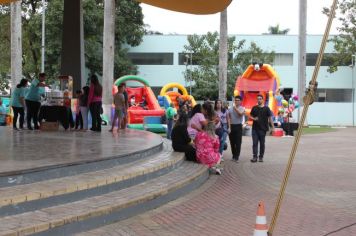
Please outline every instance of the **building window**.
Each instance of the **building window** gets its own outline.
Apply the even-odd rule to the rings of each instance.
[[[315,100],[317,102],[328,102],[337,103],[339,102],[344,103],[348,103],[352,102],[352,89],[318,89],[316,93]]]
[[[323,60],[322,58],[321,66],[331,66],[333,62],[332,58],[336,56],[338,54],[332,53],[324,53]],[[319,54],[317,53],[307,53],[306,56],[306,66],[315,66],[316,64],[317,59]],[[337,66],[347,66],[351,64],[351,62],[343,61]]]
[[[276,66],[292,66],[293,64],[293,54],[291,53],[275,53],[275,56],[273,64]]]
[[[128,57],[132,62],[133,64],[138,65],[173,65],[173,57],[174,53],[128,53]]]
[[[318,89],[315,95],[315,102],[326,102],[326,89]]]

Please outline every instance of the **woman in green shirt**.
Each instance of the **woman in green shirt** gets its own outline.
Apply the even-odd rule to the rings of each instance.
[[[18,85],[16,87],[12,94],[12,107],[14,114],[13,124],[13,128],[14,130],[18,130],[16,124],[17,126],[17,121],[18,115],[20,115],[19,122],[20,123],[19,125],[20,129],[23,129],[24,117],[25,97],[26,93],[26,89],[28,81],[26,79],[22,79]]]

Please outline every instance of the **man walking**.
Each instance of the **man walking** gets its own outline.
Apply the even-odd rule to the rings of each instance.
[[[268,123],[270,123],[272,130],[274,130],[274,126],[272,117],[272,113],[268,106],[265,106],[264,101],[264,99],[262,95],[258,95],[257,98],[257,105],[253,107],[250,113],[250,116],[253,121],[252,129],[253,151],[253,157],[250,161],[254,163],[257,162],[257,157],[259,160],[259,162],[263,162],[264,153],[265,149],[265,140],[266,132],[268,131],[269,127]],[[260,151],[258,156],[258,154],[258,142],[260,145]]]
[[[232,107],[229,109],[229,113],[228,114],[230,127],[229,130],[230,131],[229,136],[232,154],[232,160],[236,162],[238,162],[240,154],[241,149],[242,137],[242,126],[243,118],[245,114],[245,109],[241,104],[241,96],[236,96],[234,99],[234,103]]]

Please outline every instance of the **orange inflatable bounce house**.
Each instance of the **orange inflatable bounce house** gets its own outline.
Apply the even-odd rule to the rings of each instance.
[[[246,110],[246,115],[250,115],[251,108],[257,104],[257,95],[261,94],[264,97],[265,103],[271,110],[276,117],[278,110],[277,101],[275,97],[276,93],[280,86],[280,80],[277,74],[271,65],[265,64],[256,64],[256,63],[249,66],[243,74],[237,79],[234,92],[234,96],[240,95],[242,98],[242,106],[244,106]]]

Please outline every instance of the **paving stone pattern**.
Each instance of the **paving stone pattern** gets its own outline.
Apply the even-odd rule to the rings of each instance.
[[[257,205],[261,199],[265,202],[267,214],[267,222],[271,219],[285,167],[289,156],[293,138],[285,138],[267,137],[265,163],[250,163],[252,142],[250,137],[243,137],[241,160],[238,164],[230,161],[229,151],[224,154],[225,160],[223,176],[213,176],[200,188],[186,196],[149,212],[123,221],[80,234],[89,236],[100,235],[120,235],[141,236],[161,235],[165,236],[176,235],[200,235],[245,236],[253,234]],[[356,180],[356,128],[340,129],[336,132],[308,135],[302,137],[276,227],[273,236],[349,236],[356,235]]]

